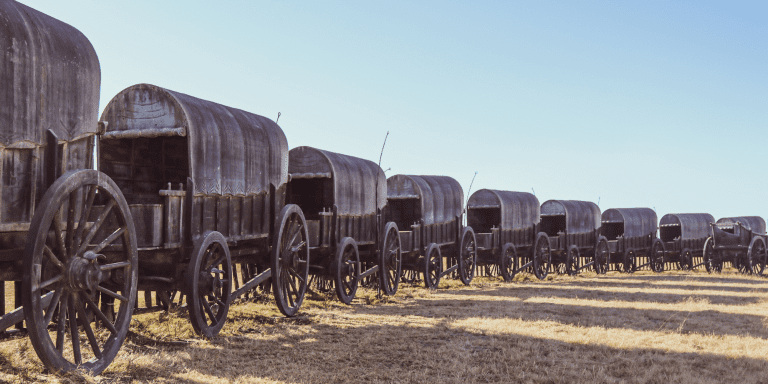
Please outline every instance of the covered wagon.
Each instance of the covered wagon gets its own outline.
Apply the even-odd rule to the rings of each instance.
[[[608,243],[610,254],[609,264],[618,266],[620,270],[629,273],[645,267],[652,267],[651,260],[660,260],[664,253],[664,244],[657,236],[657,215],[651,208],[612,208],[602,212],[601,227],[601,235],[605,237]],[[651,257],[652,253],[656,257]]]
[[[679,269],[688,270],[703,265],[703,247],[706,240],[710,235],[710,224],[715,221],[712,215],[705,213],[683,213],[679,214],[667,214],[662,217],[659,223],[659,236],[664,244],[664,256],[662,261],[658,260],[656,254],[652,255],[651,264],[655,272],[662,272],[668,263],[676,264]]]
[[[707,272],[721,272],[724,262],[729,262],[742,273],[753,273],[759,275],[763,274],[768,257],[766,246],[768,239],[766,235],[766,221],[760,216],[742,216],[740,217],[725,217],[720,219],[715,223],[711,223],[711,236],[705,242],[703,253],[703,261]]]

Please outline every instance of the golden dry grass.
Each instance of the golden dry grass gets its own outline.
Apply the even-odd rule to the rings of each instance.
[[[27,338],[0,341],[0,380],[11,382],[42,381],[54,382],[281,383],[317,383],[376,382],[407,383],[436,382],[625,383],[638,382],[661,383],[768,383],[768,279],[736,275],[731,269],[720,275],[678,272],[595,275],[589,272],[577,277],[552,276],[543,282],[521,275],[512,284],[485,278],[476,279],[469,288],[454,281],[444,281],[439,290],[429,291],[417,286],[402,286],[396,297],[378,299],[372,291],[361,291],[351,307],[339,303],[329,295],[310,294],[297,319],[283,319],[269,297],[238,303],[231,308],[227,325],[218,339],[207,341],[195,337],[184,313],[155,313],[135,316],[128,340],[110,368],[99,378],[78,374],[63,376],[45,374]]]

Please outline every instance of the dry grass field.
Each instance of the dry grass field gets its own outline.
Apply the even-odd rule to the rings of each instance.
[[[599,277],[590,272],[576,277],[553,276],[542,282],[522,274],[512,283],[478,277],[469,288],[445,279],[439,290],[428,291],[419,286],[403,285],[395,297],[378,299],[373,291],[359,291],[353,306],[342,305],[330,295],[310,294],[297,319],[282,318],[269,298],[252,299],[233,305],[221,336],[211,341],[196,338],[183,312],[135,315],[128,340],[109,369],[98,378],[76,373],[64,376],[46,374],[26,337],[0,341],[0,380],[9,382],[232,383],[462,383],[466,382],[579,383],[768,383],[768,278],[741,276],[729,269],[719,276],[698,272],[636,273],[632,275],[613,273]]]

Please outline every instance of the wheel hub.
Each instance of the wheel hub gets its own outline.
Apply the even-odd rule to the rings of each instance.
[[[97,255],[88,250],[83,257],[74,257],[67,263],[66,267],[67,283],[70,288],[77,290],[87,290],[91,291],[95,290],[106,274],[99,269],[99,265],[96,261],[101,255]]]

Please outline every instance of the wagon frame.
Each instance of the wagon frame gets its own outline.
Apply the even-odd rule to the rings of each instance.
[[[714,223],[710,223],[711,229],[711,235],[705,242],[703,252],[703,262],[707,272],[722,272],[723,262],[731,262],[734,268],[743,273],[763,275],[768,257],[766,246],[768,239],[765,220],[757,216],[745,216],[741,217],[730,217],[722,218]]]

